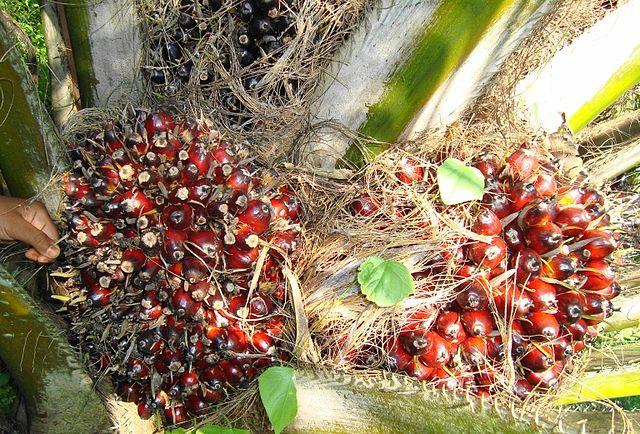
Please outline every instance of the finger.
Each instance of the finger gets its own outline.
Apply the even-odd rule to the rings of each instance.
[[[45,206],[40,202],[35,202],[31,204],[21,207],[23,212],[21,213],[27,221],[34,225],[37,228],[42,231],[51,239],[55,241],[59,240],[59,234],[57,229],[50,217]]]
[[[39,264],[46,264],[50,263],[54,261],[54,259],[46,256],[40,255],[39,255],[36,260]]]
[[[38,261],[38,257],[40,256],[36,250],[32,248],[30,249],[28,249],[25,253],[25,257],[30,260],[34,261]]]
[[[21,218],[15,218],[7,229],[8,235],[12,238],[26,243],[33,247],[38,253],[40,255],[48,257],[52,259],[58,256],[60,252],[60,250],[54,243],[52,239],[48,237],[45,233],[37,228],[27,221]]]

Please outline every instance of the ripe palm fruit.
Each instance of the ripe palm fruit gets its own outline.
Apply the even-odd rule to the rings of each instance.
[[[493,237],[490,243],[478,242],[473,243],[469,248],[468,251],[469,258],[476,264],[482,266],[490,268],[494,268],[498,266],[500,262],[506,258],[507,248],[506,243],[499,237]]]
[[[352,215],[365,218],[369,217],[377,212],[379,208],[377,204],[373,200],[370,195],[365,193],[360,195],[353,200],[350,206]]]
[[[161,412],[168,424],[183,424],[188,418],[201,414],[270,365],[287,358],[277,337],[283,333],[286,283],[279,279],[280,295],[269,285],[282,275],[281,262],[296,261],[302,240],[298,223],[302,209],[291,188],[278,188],[271,174],[268,182],[263,181],[264,172],[257,166],[237,164],[236,156],[242,149],[216,138],[205,126],[189,120],[176,121],[167,113],[138,113],[130,125],[112,124],[98,134],[79,136],[83,152],[75,145],[71,150],[80,170],[65,178],[66,201],[64,210],[67,253],[63,271],[74,276],[66,285],[74,302],[69,304],[69,316],[82,348],[87,348],[92,368],[112,371],[119,394],[127,401],[136,402],[142,419]],[[260,242],[278,249],[277,256],[269,255],[262,270],[255,270]],[[283,212],[275,218],[271,203],[279,203]],[[249,293],[250,284],[257,272],[260,284]],[[83,176],[97,162],[96,172],[90,180]],[[136,131],[125,138],[121,131]],[[74,272],[77,264],[82,264],[80,272]],[[84,199],[93,195],[92,203]]]
[[[486,208],[482,208],[477,217],[472,228],[473,231],[479,234],[484,235],[494,236],[499,235],[502,231],[502,226],[500,220],[496,214],[491,210]]]
[[[424,169],[420,166],[419,162],[407,157],[403,157],[400,161],[398,165],[398,170],[396,173],[396,177],[402,182],[406,184],[411,184],[422,180],[424,176]]]

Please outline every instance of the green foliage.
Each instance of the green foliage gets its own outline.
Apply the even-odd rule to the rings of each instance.
[[[406,266],[399,262],[391,260],[387,260],[377,257],[368,257],[360,266],[357,278],[361,288],[361,292],[365,295],[368,300],[373,302],[382,307],[392,306],[403,300],[414,288],[414,281],[409,271]]]
[[[43,102],[48,102],[49,94],[49,87],[50,75],[48,65],[47,52],[44,35],[44,31],[40,16],[40,7],[39,0],[0,0],[0,8],[12,16],[28,36],[35,49],[37,60],[39,67],[39,81],[38,85],[39,95]]]
[[[297,394],[293,369],[288,367],[278,366],[280,367],[270,367],[258,377],[259,391],[262,402],[275,433],[278,434],[294,419],[297,413]]]
[[[463,162],[454,158],[447,158],[442,165],[437,168],[437,179],[441,198],[444,204],[449,205],[453,205],[473,200],[478,200],[482,199],[484,192],[484,178],[481,172],[477,168],[465,166]]]
[[[14,405],[16,398],[16,391],[14,387],[11,383],[11,375],[7,372],[0,372],[0,414],[8,415],[12,409]]]
[[[188,431],[182,428],[178,428],[174,429],[168,431],[169,434],[184,434],[188,433],[199,434],[250,434],[249,430],[243,429],[232,428],[223,426],[210,424],[207,424],[198,428],[193,431]]]

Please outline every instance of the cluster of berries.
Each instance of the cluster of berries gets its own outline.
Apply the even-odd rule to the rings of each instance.
[[[263,368],[286,359],[283,331],[287,302],[287,282],[282,269],[287,262],[296,260],[300,250],[299,200],[288,187],[279,187],[275,177],[250,163],[245,151],[221,139],[220,134],[202,123],[187,119],[176,122],[169,114],[138,111],[129,125],[108,124],[101,130],[81,137],[68,148],[73,170],[63,181],[66,197],[62,218],[66,235],[64,283],[71,297],[68,307],[76,338],[95,370],[111,375],[123,400],[138,403],[139,416],[146,418],[160,411],[169,424],[178,424],[226,399],[227,394],[251,381]]]
[[[388,341],[388,360],[393,369],[449,389],[466,388],[488,397],[504,386],[503,378],[514,378],[506,370],[516,370],[512,393],[524,398],[533,390],[544,390],[556,386],[562,373],[571,369],[571,357],[585,348],[585,342],[597,335],[597,325],[613,313],[612,301],[621,291],[609,258],[616,249],[618,235],[613,232],[603,196],[595,190],[582,185],[580,180],[563,185],[556,166],[531,146],[525,143],[504,161],[489,152],[482,155],[473,164],[484,174],[486,186],[485,196],[470,229],[481,238],[465,241],[450,257],[458,283],[454,300],[440,307],[428,306],[405,321],[398,334]],[[409,184],[424,180],[424,170],[416,161],[404,159],[397,177],[401,182]],[[352,202],[352,213],[362,218],[372,218],[380,207],[369,195],[361,195]],[[432,267],[421,274],[432,274],[437,267]]]

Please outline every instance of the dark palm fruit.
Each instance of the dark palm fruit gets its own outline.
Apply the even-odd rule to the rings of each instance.
[[[244,250],[233,245],[226,248],[226,259],[227,267],[231,269],[236,269],[241,270],[250,268],[254,264],[257,259],[259,254],[259,250],[257,248],[253,248],[248,250]]]
[[[247,203],[246,209],[240,214],[238,216],[239,221],[250,226],[254,233],[259,234],[263,233],[268,228],[271,217],[271,211],[269,205],[259,200],[252,200]]]
[[[187,234],[183,231],[169,229],[164,233],[163,242],[163,258],[169,263],[174,263],[179,262],[183,258],[185,253],[184,244]]]
[[[526,399],[526,397],[530,394],[533,389],[533,387],[525,378],[521,378],[516,381],[514,385],[513,392],[516,396],[522,400]]]
[[[508,248],[512,251],[517,251],[526,246],[523,231],[518,227],[517,222],[514,221],[505,227],[504,231],[503,238]]]
[[[137,407],[137,411],[140,418],[144,420],[146,420],[150,419],[153,415],[154,411],[153,410],[149,404],[145,402],[140,402]]]
[[[522,366],[530,370],[538,372],[543,371],[551,367],[554,362],[553,352],[548,349],[541,346],[534,345],[530,345],[526,352],[520,360]]]
[[[525,282],[540,275],[542,268],[542,261],[539,255],[531,249],[527,248],[522,248],[519,252],[517,256],[515,256],[516,274],[516,281],[520,283]]]
[[[364,217],[369,217],[375,213],[379,208],[376,203],[372,200],[371,196],[365,193],[353,199],[351,206],[351,214],[355,216]]]
[[[258,351],[264,353],[270,353],[274,348],[274,341],[272,337],[264,330],[260,330],[253,334],[251,339],[253,347]]]
[[[477,278],[470,281],[459,284],[459,291],[460,291],[456,297],[456,301],[462,310],[484,310],[488,308],[489,286],[485,278]]]
[[[187,418],[187,412],[184,406],[176,404],[166,408],[164,411],[164,416],[167,421],[170,425],[177,425],[181,424],[185,422]]]
[[[447,312],[440,312],[436,321],[436,329],[441,336],[447,340],[455,344],[458,344],[466,339],[466,334],[463,326],[460,321],[458,312],[449,311]]]
[[[426,366],[425,364],[421,362],[420,358],[415,357],[406,365],[405,370],[406,374],[420,381],[426,381],[433,372],[434,368]]]
[[[578,266],[576,259],[569,256],[557,255],[544,263],[542,274],[543,276],[555,279],[560,281],[564,281],[576,273]]]
[[[248,20],[256,13],[256,7],[253,1],[249,0],[246,0],[241,2],[237,8],[238,12],[241,16],[243,19]]]
[[[523,322],[515,319],[512,323],[512,328],[508,336],[511,342],[511,347],[512,355],[516,357],[522,356],[525,352],[528,345],[528,339],[525,334],[524,329]]]
[[[405,368],[409,363],[412,360],[413,356],[406,351],[403,345],[396,339],[392,339],[389,344],[387,359],[390,368],[401,371],[405,369]]]
[[[189,80],[191,72],[193,65],[190,61],[186,63],[182,64],[178,67],[176,73],[180,79],[186,82]]]
[[[194,372],[184,372],[179,378],[180,385],[183,393],[188,395],[196,392],[199,386],[199,382],[198,375]]]
[[[526,319],[524,322],[527,333],[532,338],[538,340],[551,340],[557,338],[560,332],[560,326],[554,315],[543,312],[532,312]]]
[[[463,358],[469,363],[473,365],[479,365],[485,363],[488,359],[488,345],[485,338],[476,336],[469,336],[461,344]]]
[[[589,252],[588,257],[593,260],[599,259],[603,259],[615,251],[617,247],[617,241],[608,233],[601,230],[586,230],[581,236],[581,240],[591,240],[588,244],[583,247],[583,251]]]
[[[511,202],[506,194],[498,194],[491,197],[489,204],[489,208],[501,219],[506,217],[514,211]]]
[[[564,235],[570,237],[578,235],[585,231],[591,221],[591,217],[582,206],[574,205],[576,206],[568,206],[560,209],[554,219],[556,224],[561,228]]]
[[[472,231],[479,234],[484,235],[494,236],[499,235],[502,231],[502,226],[500,220],[496,214],[492,211],[486,208],[482,208],[477,217],[472,227]]]
[[[99,284],[94,284],[87,292],[87,300],[94,306],[104,307],[108,305],[110,301],[111,297],[111,289],[101,287]]]
[[[218,235],[212,231],[204,230],[202,231],[193,231],[188,234],[187,242],[197,256],[205,261],[210,260],[216,260],[221,256],[223,247],[222,242]]]
[[[539,165],[538,158],[535,151],[523,145],[509,156],[507,160],[508,170],[509,175],[515,179],[527,179],[537,171]]]
[[[551,222],[554,214],[552,205],[547,201],[535,201],[524,208],[520,213],[518,221],[521,221],[523,227],[527,228],[544,225]]]
[[[237,54],[238,60],[241,66],[247,66],[253,63],[257,58],[257,57],[253,50],[246,48],[240,48],[237,50]]]
[[[525,232],[525,238],[529,246],[539,254],[544,254],[558,247],[562,243],[563,237],[562,230],[556,225],[552,223],[549,223],[544,225],[531,228]]]
[[[205,280],[210,274],[209,268],[203,260],[195,257],[187,257],[182,260],[182,275],[186,281],[192,284],[198,282]]]
[[[403,183],[407,184],[411,184],[422,180],[424,176],[424,170],[420,163],[412,159],[407,157],[403,157],[398,164],[398,170],[396,173],[396,177]]]
[[[124,401],[129,402],[138,402],[142,396],[142,388],[139,383],[129,382],[122,382],[118,387],[118,394]]]
[[[468,335],[473,336],[485,336],[493,330],[495,326],[493,319],[493,317],[489,311],[485,310],[476,310],[474,311],[466,311],[461,314],[461,321]]]
[[[131,357],[127,364],[127,374],[131,379],[136,380],[141,380],[146,378],[150,375],[150,370],[147,364],[145,364],[142,360],[132,357]]]
[[[220,362],[219,361],[219,365],[222,369],[224,373],[224,376],[227,382],[233,385],[237,385],[243,380],[244,374],[241,368],[237,365],[230,361],[224,360]]]
[[[582,289],[589,291],[600,290],[610,286],[615,278],[615,273],[610,264],[603,260],[599,259],[590,261],[585,264],[585,269],[581,272],[582,276],[586,278],[586,281],[582,287]]]
[[[527,205],[539,197],[533,184],[527,183],[522,182],[515,185],[513,187],[509,192],[509,199],[513,211],[519,211]]]
[[[499,237],[493,237],[490,243],[476,242],[468,248],[468,253],[469,257],[475,264],[490,268],[494,268],[498,266],[502,260],[505,260],[507,249],[506,243]]]
[[[170,62],[175,62],[182,57],[182,53],[181,49],[179,45],[172,42],[167,42],[162,45],[162,55],[164,59]]]
[[[409,354],[414,355],[418,355],[427,350],[432,344],[432,337],[427,331],[423,330],[417,330],[399,334],[399,340],[402,344],[404,348]]]
[[[532,279],[525,284],[529,292],[529,296],[533,303],[532,309],[535,311],[540,311],[550,313],[555,312],[557,308],[557,292],[554,286],[539,279]]]
[[[486,178],[491,177],[497,176],[500,164],[498,157],[494,154],[490,153],[484,153],[477,159],[474,165]]]
[[[169,229],[176,230],[185,230],[193,223],[193,208],[187,204],[173,204],[168,206],[163,210],[162,217],[164,223]]]
[[[165,71],[158,69],[152,69],[149,73],[149,78],[152,83],[157,85],[161,85],[165,83],[166,81]]]
[[[180,316],[186,316],[191,317],[195,315],[200,307],[200,303],[194,301],[190,294],[182,289],[178,289],[172,294],[171,301],[176,314]]]

